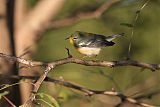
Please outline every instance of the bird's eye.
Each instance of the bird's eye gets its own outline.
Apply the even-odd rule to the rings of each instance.
[[[76,40],[78,38],[75,37],[72,39]]]

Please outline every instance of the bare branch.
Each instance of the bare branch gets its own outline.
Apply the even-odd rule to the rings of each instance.
[[[56,15],[63,6],[63,5],[66,0],[39,0],[37,3],[27,14],[23,15],[24,13],[22,7],[24,6],[24,2],[27,0],[16,0],[15,15],[15,19],[16,23],[15,28],[15,34],[14,39],[15,41],[16,55],[19,56],[23,54],[25,50],[26,49],[31,46],[34,46],[30,50],[32,53],[35,48],[35,45],[40,36],[41,31],[45,30],[44,29],[45,24],[51,21]],[[24,84],[20,86],[20,90],[23,90],[23,91],[21,91],[22,97],[22,102],[26,101],[26,98],[27,100],[29,96],[28,96],[32,88],[33,87],[29,84]],[[30,55],[32,54],[28,54],[22,57],[29,58],[30,58]],[[19,72],[21,74],[26,75],[28,75],[24,73],[30,73],[28,72]],[[35,72],[30,72],[31,75],[34,75]],[[26,92],[23,92],[24,90]],[[21,61],[24,62],[26,61]],[[32,64],[27,64],[30,65]]]
[[[160,90],[157,90],[153,91],[147,94],[135,97],[134,98],[138,100],[146,98],[150,99],[151,98],[156,95],[160,94]]]
[[[69,49],[67,48],[66,47],[67,53],[69,58],[73,57],[70,53]]]
[[[11,106],[12,107],[16,107],[13,102],[6,97],[7,96],[3,96],[3,97]]]
[[[24,53],[24,49],[25,49],[31,46],[31,45],[35,45],[35,43],[38,37],[37,35],[42,31],[44,30],[44,27],[46,23],[50,22],[50,20],[54,18],[61,8],[62,8],[65,1],[66,0],[40,0],[34,8],[29,12],[25,18],[24,20],[23,18],[23,23],[16,28],[15,37],[15,41],[16,39],[15,45],[17,50],[16,53],[18,56]],[[21,40],[25,40],[25,42],[23,41]]]
[[[139,101],[134,99],[134,98],[129,97],[119,92],[114,91],[116,90],[112,91],[105,91],[107,90],[102,91],[89,89],[86,88],[72,83],[62,80],[55,79],[47,77],[45,79],[43,78],[43,80],[47,82],[51,82],[57,84],[70,88],[77,90],[79,90],[79,91],[84,93],[89,96],[91,96],[99,94],[112,96],[116,96],[120,98],[121,99],[121,103],[125,102],[126,101],[127,101],[133,104],[139,105],[145,107],[155,107],[157,106],[147,104],[145,103],[139,102]],[[5,79],[17,79],[19,80],[24,79],[28,79],[37,80],[37,79],[42,77],[41,75],[41,77],[35,76],[37,77],[33,76],[22,76],[10,75],[12,76],[6,75],[0,75],[1,80],[2,78]],[[37,82],[39,81],[35,82],[39,84],[37,85],[41,85]],[[35,91],[37,91],[36,89]]]
[[[32,93],[33,92],[30,96],[30,98],[21,106],[28,106],[31,102],[35,100],[35,93],[37,93],[43,81],[44,81],[48,74],[50,70],[54,68],[54,66],[52,66],[48,65],[45,70],[43,75],[40,76],[34,85],[33,89]]]
[[[16,29],[25,22],[23,22],[24,20],[24,19],[27,15],[26,16],[27,12],[26,9],[27,11],[27,5],[26,7],[27,3],[27,0],[16,0],[15,5],[15,16],[14,14],[15,22],[15,28],[16,26],[15,30]]]
[[[78,14],[73,17],[67,18],[60,20],[53,20],[53,22],[48,23],[47,27],[48,26],[50,28],[58,28],[71,25],[81,20],[86,19],[97,18],[101,17],[101,15],[113,5],[121,1],[119,0],[110,0],[112,1],[107,1],[107,2],[103,4],[98,8],[94,11],[92,12],[87,12]]]
[[[45,65],[56,66],[54,67],[61,65],[69,63],[73,63],[87,66],[94,66],[109,67],[127,66],[134,66],[143,68],[153,70],[151,71],[159,70],[160,68],[160,64],[151,64],[138,61],[132,60],[128,60],[112,61],[103,61],[95,60],[97,61],[93,60],[84,60],[73,57],[69,57],[62,59],[53,61],[48,63],[44,62],[36,61],[27,60],[22,58],[17,57],[8,55],[1,53],[0,52],[0,57],[5,58],[9,60],[16,61],[20,63],[24,64],[28,66],[34,67],[35,66],[47,66]]]
[[[160,69],[160,64],[150,64],[142,62],[131,60],[113,61],[102,61],[86,60],[78,59],[73,57],[69,57],[62,59],[53,61],[48,63],[36,61],[27,60],[17,57],[8,55],[1,53],[0,52],[0,57],[4,58],[8,60],[16,61],[20,63],[24,64],[31,67],[38,66],[45,66],[46,68],[43,75],[41,75],[35,84],[33,90],[34,94],[33,92],[30,97],[23,106],[25,106],[27,105],[35,99],[35,94],[39,89],[40,86],[47,76],[49,72],[50,71],[57,66],[69,63],[73,63],[88,66],[97,66],[108,67],[125,66],[135,66],[144,68],[149,69],[155,71]],[[141,103],[134,99],[130,98],[126,96],[121,93],[113,91],[97,91],[88,89],[75,85],[69,83],[57,82],[58,83],[62,83],[62,85],[79,90],[87,94],[88,95],[101,94],[114,96],[118,96],[122,101],[127,101],[136,104],[146,107],[156,107],[154,106],[143,103]]]

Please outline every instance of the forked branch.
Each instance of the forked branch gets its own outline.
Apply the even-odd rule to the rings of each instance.
[[[101,94],[102,95],[115,96],[120,98],[121,99],[121,103],[125,102],[125,101],[129,102],[133,104],[139,105],[145,107],[156,107],[156,106],[140,102],[137,100],[133,98],[127,96],[122,93],[118,92],[114,90],[115,91],[105,91],[107,90],[102,91],[96,90],[88,89],[79,85],[74,84],[63,80],[51,78],[49,77],[47,77],[43,80],[46,82],[50,82],[60,85],[73,89],[77,90],[84,93],[85,95],[90,96]],[[34,76],[24,76],[8,75],[0,75],[0,78],[3,79],[14,79],[19,80],[24,79],[39,80],[39,78],[42,78],[37,76],[36,77]],[[34,92],[32,95],[34,96]]]
[[[102,16],[102,14],[112,6],[117,3],[121,1],[119,0],[110,0],[103,4],[98,8],[94,11],[92,12],[88,12],[80,13],[76,15],[75,15],[72,17],[67,18],[60,20],[53,20],[53,21],[52,23],[48,23],[47,27],[50,28],[58,28],[68,26],[73,24],[81,20],[94,18],[98,18]]]
[[[86,60],[80,59],[73,57],[69,57],[53,61],[46,63],[48,62],[44,62],[36,61],[28,60],[18,57],[8,55],[1,53],[0,52],[0,57],[4,58],[10,61],[15,61],[19,63],[24,64],[24,65],[32,67],[37,66],[45,66],[47,65],[52,66],[56,66],[54,67],[65,64],[72,63],[88,66],[93,66],[110,67],[127,66],[134,66],[142,68],[149,69],[153,71],[155,71],[160,69],[160,64],[152,64],[138,61],[134,60],[128,60],[112,61],[107,61],[91,60]]]
[[[54,82],[70,88],[76,89],[81,91],[85,93],[90,96],[97,94],[101,94],[106,95],[115,96],[119,97],[122,101],[127,101],[134,104],[140,105],[146,107],[156,107],[154,106],[139,102],[136,100],[132,98],[130,98],[121,93],[114,91],[99,91],[87,89],[83,87],[76,85],[73,84],[68,82],[58,80],[47,78],[46,78],[49,72],[50,71],[56,67],[62,65],[70,63],[73,63],[88,66],[93,66],[110,67],[127,66],[134,66],[149,69],[153,71],[158,70],[160,69],[160,64],[151,64],[138,61],[133,60],[129,60],[113,61],[102,61],[96,60],[98,61],[92,60],[84,60],[73,57],[69,57],[58,60],[56,60],[51,62],[45,63],[47,62],[34,61],[28,60],[18,57],[13,56],[0,53],[0,57],[4,58],[9,61],[15,61],[19,63],[23,64],[30,67],[39,66],[43,66],[45,67],[45,71],[44,71],[43,75],[40,76],[37,81],[34,85],[33,92],[30,97],[26,102],[24,105],[25,106],[29,103],[33,101],[35,98],[35,94],[33,93],[37,93],[42,83],[45,79],[48,81]],[[32,79],[34,78],[30,78],[28,79]]]

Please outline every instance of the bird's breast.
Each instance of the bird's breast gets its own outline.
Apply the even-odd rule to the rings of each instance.
[[[98,55],[101,49],[102,48],[98,48],[86,47],[81,47],[77,49],[79,50],[78,51],[82,54],[89,56],[94,56]]]

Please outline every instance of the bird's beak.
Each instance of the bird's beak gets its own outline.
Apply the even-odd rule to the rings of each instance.
[[[67,40],[71,37],[67,37],[67,38],[64,39]]]

